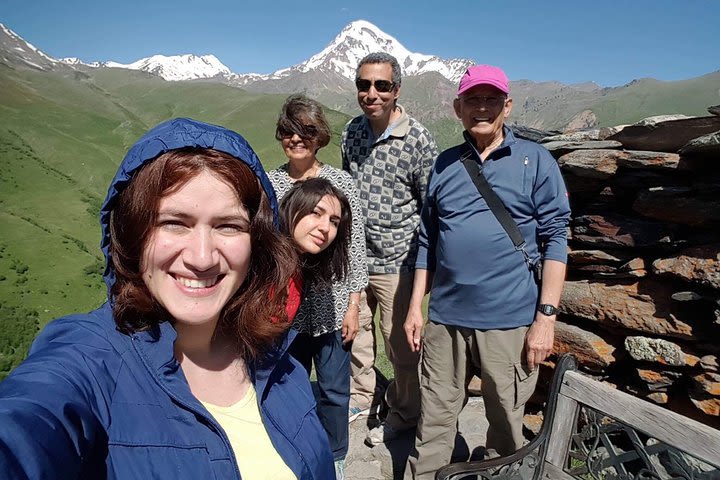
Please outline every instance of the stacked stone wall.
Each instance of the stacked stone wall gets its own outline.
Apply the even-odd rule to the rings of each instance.
[[[711,116],[690,118],[673,117],[649,118],[635,125],[552,136],[540,140],[558,160],[569,191],[573,213],[569,234],[569,267],[556,331],[555,352],[574,352],[585,371],[621,389],[720,428],[720,118],[717,107],[710,107]]]

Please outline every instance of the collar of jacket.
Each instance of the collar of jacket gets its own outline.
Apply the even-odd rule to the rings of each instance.
[[[177,337],[177,333],[172,325],[166,321],[151,329],[137,332],[130,335],[133,343],[147,369],[160,386],[170,395],[187,405],[200,409],[202,405],[191,392],[188,384],[179,364],[174,355],[174,344]],[[289,329],[287,333],[280,337],[270,349],[260,358],[254,362],[248,362],[248,371],[259,398],[263,398],[273,372],[279,361],[286,352],[297,334],[293,329]]]
[[[510,154],[510,147],[518,141],[509,127],[503,125],[503,129],[504,137],[503,142],[485,159],[488,160],[492,159],[496,160]],[[475,154],[475,158],[479,160],[480,158],[480,153],[477,149],[476,144],[474,139],[467,130],[463,130],[463,136],[466,145],[470,147]]]

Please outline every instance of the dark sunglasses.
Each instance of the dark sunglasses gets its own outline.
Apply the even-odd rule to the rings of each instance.
[[[298,131],[282,126],[278,126],[277,131],[277,135],[280,139],[285,138],[289,138],[296,134],[303,139],[307,140],[316,138],[318,135],[318,128],[314,125],[302,125],[300,131]]]
[[[395,83],[387,80],[377,80],[373,81],[365,79],[356,79],[355,83],[356,87],[359,92],[367,92],[374,85],[375,91],[382,93],[387,93],[393,90],[395,86]]]

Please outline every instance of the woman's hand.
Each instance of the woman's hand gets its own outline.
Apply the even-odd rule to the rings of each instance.
[[[341,335],[343,340],[343,344],[346,344],[355,339],[359,329],[359,309],[357,304],[350,304],[344,316],[342,324]]]

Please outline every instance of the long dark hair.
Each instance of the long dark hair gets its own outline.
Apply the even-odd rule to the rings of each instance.
[[[287,322],[272,320],[287,319],[285,308],[287,292],[277,286],[286,285],[297,270],[298,256],[290,240],[275,228],[269,200],[255,175],[245,163],[228,154],[210,149],[185,148],[165,153],[141,168],[121,193],[111,214],[110,225],[111,268],[115,271],[116,281],[111,290],[114,318],[119,330],[126,333],[152,328],[163,321],[172,320],[169,314],[153,297],[142,279],[141,264],[142,253],[155,228],[160,200],[177,191],[203,171],[208,171],[231,187],[250,216],[250,233],[252,253],[248,273],[243,283],[221,311],[218,328],[236,340],[239,353],[245,359],[256,358],[259,353],[267,349],[288,326]]]
[[[322,178],[312,178],[302,181],[298,181],[284,197],[280,206],[280,215],[281,229],[291,238],[296,227],[302,218],[312,213],[320,200],[327,195],[334,197],[340,202],[341,213],[336,236],[333,242],[323,251],[313,255],[300,252],[303,278],[325,283],[344,280],[348,276],[349,266],[349,253],[352,221],[349,201],[343,192],[332,185],[329,180]]]

